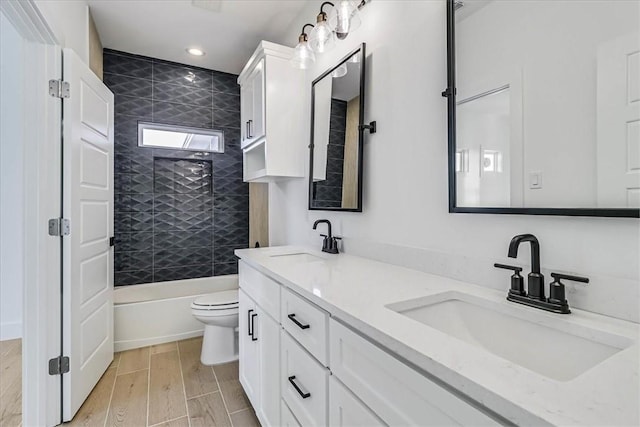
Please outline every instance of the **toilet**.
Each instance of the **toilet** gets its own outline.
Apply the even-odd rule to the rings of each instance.
[[[238,320],[238,289],[234,290],[222,291],[201,296],[194,300],[191,306],[193,316],[205,325],[201,356],[201,362],[205,365],[215,365],[238,360],[237,334]]]

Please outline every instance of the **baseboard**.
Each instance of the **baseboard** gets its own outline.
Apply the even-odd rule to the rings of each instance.
[[[13,339],[22,338],[22,322],[7,322],[3,323],[0,323],[0,341]]]
[[[203,329],[178,334],[142,339],[136,340],[118,341],[114,342],[114,351],[117,352],[159,344],[182,340],[195,337],[202,336],[204,331]]]

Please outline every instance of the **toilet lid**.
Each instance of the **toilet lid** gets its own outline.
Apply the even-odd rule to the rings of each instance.
[[[227,308],[239,305],[238,304],[238,290],[231,290],[227,291],[216,292],[199,297],[193,302],[192,306],[206,307]]]

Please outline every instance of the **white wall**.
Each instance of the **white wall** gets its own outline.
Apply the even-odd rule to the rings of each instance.
[[[72,48],[85,64],[89,64],[89,11],[88,6],[85,0],[35,0],[35,3],[55,35],[60,44],[64,48]]]
[[[367,137],[364,156],[364,213],[311,212],[307,210],[307,182],[303,179],[284,181],[270,185],[270,240],[272,245],[302,244],[320,247],[321,239],[312,228],[313,221],[319,218],[331,219],[336,235],[344,236],[343,251],[469,281],[507,292],[509,285],[509,273],[492,268],[493,262],[514,262],[506,257],[509,241],[516,234],[533,233],[540,239],[542,266],[548,278],[548,269],[585,275],[591,278],[590,285],[568,285],[568,300],[572,306],[639,322],[640,297],[640,230],[638,220],[628,219],[461,214],[448,214],[447,183],[447,127],[446,100],[440,96],[446,85],[445,1],[392,1],[374,0],[362,10],[363,25],[332,52],[319,56],[316,66],[307,73],[307,86],[302,92],[309,97],[311,81],[363,41],[368,45],[365,121],[378,120],[378,133]],[[295,45],[302,24],[314,19],[321,1],[314,1],[291,27],[290,35],[280,42]],[[523,246],[517,263],[529,264],[529,249]],[[308,146],[307,136],[296,143]]]
[[[23,262],[24,220],[24,201],[23,197],[24,183],[23,173],[22,114],[23,108],[22,97],[24,57],[24,41],[4,15],[0,13],[0,168],[0,340],[22,337]]]

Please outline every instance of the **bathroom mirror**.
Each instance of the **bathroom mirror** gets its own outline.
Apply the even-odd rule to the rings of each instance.
[[[447,0],[448,85],[443,95],[448,98],[449,154],[449,212],[628,217],[640,217],[640,2],[621,0],[523,1],[496,0]]]
[[[343,58],[340,62],[312,82],[309,193],[309,210],[349,211],[362,212],[362,180],[364,97],[365,55],[365,43]]]

